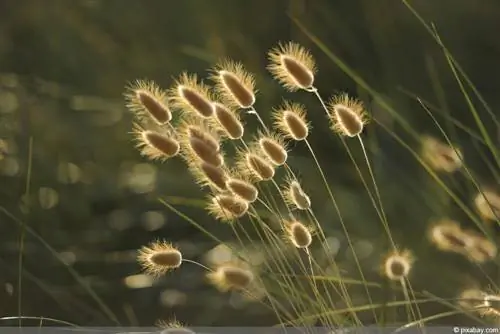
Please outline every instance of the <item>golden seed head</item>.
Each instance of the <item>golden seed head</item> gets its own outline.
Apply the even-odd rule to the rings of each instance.
[[[268,69],[276,80],[277,80],[286,88],[290,91],[295,91],[301,89],[309,90],[313,89],[316,70],[315,62],[309,51],[293,41],[285,44],[281,43],[276,47],[271,50],[268,54],[269,62]]]
[[[136,116],[139,121],[147,121],[152,120],[159,125],[162,125],[169,122],[172,118],[171,112],[168,105],[167,100],[166,93],[160,89],[158,85],[152,81],[137,80],[127,86],[124,96],[126,101],[126,107]]]
[[[193,74],[182,73],[172,89],[169,91],[173,106],[182,110],[185,112],[190,113],[194,112],[194,114],[204,118],[211,117],[214,113],[214,108],[212,102],[212,97],[209,88],[203,83],[198,81],[197,76]]]
[[[230,290],[243,290],[247,289],[254,280],[254,274],[250,270],[242,268],[241,267],[229,264],[219,266],[215,271],[206,274],[208,279],[219,291],[226,292]]]
[[[220,95],[224,103],[230,107],[247,109],[253,106],[255,102],[255,82],[253,76],[247,72],[241,63],[237,63],[230,60],[226,60],[215,66],[211,77],[215,84],[215,89]]]
[[[496,192],[489,190],[484,190],[479,192],[474,199],[474,202],[476,209],[482,218],[488,221],[494,221],[500,219],[500,196]]]
[[[431,242],[440,250],[445,251],[465,254],[466,248],[472,246],[473,240],[471,236],[463,231],[457,222],[447,219],[442,219],[431,226],[428,236]]]
[[[386,258],[383,263],[383,273],[388,279],[396,281],[400,281],[405,278],[407,278],[411,270],[414,261],[413,257],[409,251],[399,252],[395,251]]]
[[[183,149],[183,156],[189,166],[194,165],[198,165],[200,160],[220,168],[224,163],[224,158],[220,148],[219,138],[214,130],[212,129],[199,118],[191,118],[183,122],[179,128],[178,132],[180,136]]]
[[[145,271],[147,273],[154,276],[160,276],[171,270],[178,268],[182,263],[182,253],[170,243],[163,241],[156,241],[147,246],[144,246],[139,250],[138,261]]]
[[[245,166],[250,173],[248,174],[252,175],[259,181],[271,180],[274,177],[275,171],[274,167],[262,157],[256,154],[248,152],[244,159]]]
[[[302,248],[300,249],[308,248],[312,242],[312,235],[310,230],[305,225],[298,221],[294,221],[290,222],[285,222],[285,228],[287,235],[289,239],[296,248]]]
[[[484,292],[476,288],[470,288],[462,291],[458,297],[457,300],[458,305],[466,309],[472,309],[477,308],[482,305],[487,294]]]
[[[311,206],[311,202],[309,197],[303,190],[299,182],[295,180],[288,180],[287,185],[283,192],[288,205],[292,205],[300,210],[308,210]]]
[[[157,160],[164,161],[177,155],[180,150],[180,143],[173,137],[163,130],[156,131],[150,130],[146,130],[136,123],[134,125],[134,129],[132,133],[136,142],[136,147],[140,150],[140,154],[152,160]]]
[[[285,102],[282,106],[274,110],[273,115],[275,127],[286,137],[298,141],[305,140],[309,133],[309,125],[306,119],[306,110],[302,104]]]
[[[333,131],[345,136],[352,137],[358,136],[363,130],[364,126],[367,122],[366,112],[361,101],[351,98],[345,93],[334,96],[328,104],[328,109],[331,123],[331,127]]]
[[[490,261],[496,258],[498,252],[497,247],[494,243],[487,239],[483,237],[479,236],[472,236],[472,243],[466,249],[466,255],[469,259],[471,261],[475,263],[481,264],[485,262]]]
[[[266,156],[274,165],[279,166],[285,164],[288,157],[288,155],[284,141],[280,137],[276,136],[261,136],[258,140],[259,147]]]
[[[227,137],[233,140],[242,138],[244,133],[244,127],[238,115],[233,111],[226,107],[222,104],[218,103],[214,103],[215,113],[215,118],[219,127]]]
[[[484,316],[490,316],[498,318],[500,318],[500,295],[488,294],[486,294],[483,299],[483,301],[481,305],[482,307],[480,311],[481,315]]]
[[[208,145],[206,141],[204,141],[198,137],[189,137],[189,146],[192,151],[198,159],[214,166],[219,167],[223,165],[224,161],[222,156],[219,152],[212,150],[212,146]]]
[[[189,167],[191,172],[194,176],[198,184],[202,186],[202,187],[206,186],[214,188],[220,191],[227,190],[226,183],[228,177],[227,172],[224,168],[213,165],[203,161],[198,164],[191,164]]]
[[[196,333],[188,328],[184,325],[178,321],[174,319],[174,320],[167,321],[163,321],[163,320],[156,322],[156,326],[163,330],[159,333],[162,334],[196,334]]]
[[[226,183],[227,189],[237,196],[241,199],[247,202],[252,203],[256,201],[258,196],[258,191],[256,187],[249,182],[245,180],[234,178],[229,178]]]
[[[441,171],[451,173],[462,167],[463,163],[463,156],[460,149],[456,147],[452,147],[430,136],[423,136],[421,139],[421,156],[424,161],[428,163],[431,168],[436,171]]]
[[[207,209],[215,218],[220,220],[224,222],[232,222],[243,216],[247,213],[249,206],[247,202],[234,195],[222,194],[221,195],[211,196]]]

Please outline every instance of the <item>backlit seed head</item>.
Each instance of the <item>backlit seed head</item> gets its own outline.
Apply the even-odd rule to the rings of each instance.
[[[224,222],[232,222],[243,216],[247,213],[249,206],[247,202],[234,195],[222,194],[220,195],[212,196],[209,201],[207,209],[211,215],[220,220]]]
[[[215,189],[219,191],[227,190],[226,182],[228,178],[227,172],[225,168],[216,166],[203,161],[197,164],[192,164],[188,167],[199,185],[203,187],[207,186]]]
[[[249,182],[245,180],[237,178],[229,178],[226,182],[227,189],[237,196],[241,199],[247,202],[252,203],[256,201],[258,196],[258,191],[256,187]]]
[[[489,316],[493,317],[500,318],[500,294],[494,295],[496,294],[486,294],[481,305],[482,307],[480,311],[481,315],[484,316]]]
[[[470,288],[462,291],[457,298],[457,302],[459,306],[465,309],[469,310],[474,309],[479,307],[484,303],[484,299],[487,294],[479,289],[475,288]]]
[[[294,247],[302,249],[307,248],[311,245],[312,241],[312,234],[309,228],[305,225],[298,221],[292,221],[290,222],[285,222],[284,226],[286,233],[286,237],[290,240]]]
[[[482,218],[488,221],[500,220],[500,195],[495,192],[491,190],[484,190],[479,192],[474,199],[474,203],[477,210]]]
[[[310,126],[306,119],[306,111],[303,105],[296,103],[285,102],[282,106],[274,110],[273,115],[275,127],[286,137],[298,141],[305,140],[309,133],[309,128]]]
[[[451,173],[462,167],[463,163],[463,156],[460,149],[456,147],[452,147],[430,136],[423,136],[421,139],[421,157],[433,170]]]
[[[139,121],[147,121],[152,120],[160,125],[170,122],[172,118],[171,112],[168,105],[166,93],[163,91],[152,81],[137,80],[127,86],[124,96],[126,101],[126,107],[136,116]]]
[[[362,132],[364,127],[367,122],[367,116],[362,102],[356,99],[351,98],[345,93],[334,96],[328,104],[328,108],[331,125],[333,131],[342,135],[350,137],[356,137]]]
[[[224,160],[222,155],[218,152],[212,150],[210,145],[208,145],[206,141],[204,141],[198,137],[189,137],[189,147],[194,154],[198,159],[214,166],[219,167],[224,164]]]
[[[276,135],[272,136],[268,136],[260,135],[258,140],[258,144],[260,149],[264,154],[274,165],[279,166],[285,164],[288,157],[286,146],[284,142],[280,137]]]
[[[247,289],[254,280],[254,274],[249,270],[235,265],[229,264],[219,266],[215,271],[214,271],[207,274],[207,277],[210,283],[214,285],[218,290],[222,292],[226,292],[230,290],[243,290]]]
[[[138,124],[134,124],[134,129],[132,133],[137,147],[142,155],[152,160],[157,160],[164,161],[177,155],[180,150],[180,143],[166,131],[159,129],[158,131],[146,130]]]
[[[213,129],[198,118],[187,118],[180,126],[178,132],[181,139],[181,145],[183,148],[183,157],[189,165],[197,165],[201,161],[220,167],[224,164],[224,158],[220,148],[219,138]]]
[[[211,77],[215,84],[215,88],[221,97],[224,103],[230,107],[247,109],[253,106],[255,102],[255,81],[252,75],[246,71],[242,64],[234,62],[230,60],[225,60],[216,66],[212,71]]]
[[[244,133],[244,127],[242,123],[238,114],[226,107],[220,103],[214,103],[215,113],[215,119],[217,127],[222,130],[225,136],[233,140],[242,138]]]
[[[289,179],[287,183],[286,187],[283,192],[288,205],[291,205],[300,210],[308,210],[311,206],[311,202],[309,197],[303,190],[299,182]]]
[[[473,244],[473,237],[467,233],[463,231],[457,222],[449,219],[442,219],[431,225],[428,235],[429,239],[438,249],[444,251],[465,254],[467,248]]]
[[[409,251],[397,252],[399,251],[395,251],[390,253],[383,262],[382,271],[383,275],[387,277],[388,279],[396,281],[400,281],[405,278],[407,278],[411,270],[414,259],[412,255]]]
[[[182,253],[170,243],[163,241],[156,241],[148,245],[143,247],[139,250],[138,261],[147,274],[158,276],[162,275],[171,270],[178,268],[182,263]]]
[[[171,98],[173,106],[180,109],[185,112],[190,113],[194,112],[198,116],[205,118],[211,117],[214,113],[214,107],[212,101],[213,100],[209,88],[203,83],[198,81],[197,76],[193,74],[182,73],[172,89],[170,90],[169,94]]]
[[[290,91],[295,91],[301,89],[309,90],[313,88],[316,70],[315,62],[309,51],[298,44],[293,42],[281,43],[276,47],[271,50],[268,54],[268,58],[270,62],[268,69],[276,80],[277,80],[286,88]]]
[[[254,148],[255,149],[243,150],[238,150],[236,156],[236,168],[239,173],[244,176],[249,178],[253,182],[257,182],[270,180],[274,177],[275,171],[274,166]]]
[[[165,321],[161,320],[156,323],[156,326],[160,328],[161,330],[160,334],[196,334],[196,333],[188,328],[184,325],[178,321],[174,319],[175,320]]]
[[[466,255],[469,259],[471,261],[475,263],[481,264],[485,262],[490,261],[496,258],[498,252],[497,247],[494,243],[487,239],[481,236],[471,236],[472,242],[466,249]]]

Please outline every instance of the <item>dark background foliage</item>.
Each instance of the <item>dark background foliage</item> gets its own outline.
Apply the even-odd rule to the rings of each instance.
[[[175,1],[89,0],[5,0],[0,3],[0,134],[1,164],[0,215],[0,314],[54,317],[83,325],[152,324],[158,319],[177,315],[178,319],[194,325],[257,325],[273,323],[275,317],[255,305],[241,305],[207,287],[198,268],[187,266],[145,288],[132,288],[126,278],[141,272],[135,261],[135,249],[159,237],[177,242],[188,258],[199,259],[215,245],[196,229],[157,202],[158,195],[203,198],[178,160],[164,164],[147,164],[134,149],[130,139],[131,115],[125,110],[122,95],[127,82],[148,77],[167,89],[175,76],[186,70],[201,75],[218,60],[227,56],[242,62],[255,74],[259,91],[257,108],[266,116],[284,97],[307,103],[314,128],[311,140],[342,202],[346,215],[360,241],[368,242],[374,250],[366,265],[376,271],[378,258],[384,251],[379,241],[383,232],[375,220],[368,201],[358,196],[363,191],[342,146],[332,137],[327,141],[321,139],[331,134],[322,126],[323,114],[311,96],[285,93],[265,72],[267,50],[280,41],[295,40],[310,49],[319,64],[318,86],[325,96],[341,89],[361,96],[375,116],[396,132],[400,131],[391,116],[376,105],[298,29],[291,18],[297,18],[394,105],[419,133],[436,133],[436,129],[422,108],[400,89],[410,91],[448,111],[465,125],[473,122],[440,49],[400,0],[254,0]],[[415,286],[422,288],[431,280],[438,292],[443,286],[451,297],[465,280],[474,282],[484,276],[466,274],[467,264],[457,258],[449,276],[437,279],[436,272],[443,262],[451,261],[428,250],[421,232],[426,220],[437,212],[422,208],[424,201],[439,202],[439,193],[419,193],[415,185],[427,183],[406,153],[382,133],[368,129],[368,135],[378,135],[377,146],[370,145],[371,155],[388,200],[389,214],[394,222],[394,233],[406,244],[422,251],[421,258],[433,258],[417,276]],[[495,34],[500,30],[500,1],[443,0],[439,1],[411,1],[423,17],[434,23],[444,41],[496,113],[500,102],[498,93],[500,44]],[[295,147],[292,163],[312,189],[322,188],[302,147]],[[485,182],[489,180],[475,146],[458,132],[456,137],[479,175]],[[227,239],[231,234],[197,208],[180,201],[181,209]],[[316,190],[311,195],[326,224],[334,216],[322,192]],[[90,292],[90,288],[110,310],[105,312]],[[23,250],[21,277],[19,251]]]

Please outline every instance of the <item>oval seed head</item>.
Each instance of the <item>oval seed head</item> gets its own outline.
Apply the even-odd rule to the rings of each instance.
[[[223,157],[219,152],[213,151],[211,146],[207,144],[207,142],[202,140],[197,137],[189,137],[189,144],[190,148],[197,158],[205,162],[214,166],[219,167],[223,165],[224,161]]]
[[[485,190],[478,193],[474,199],[474,203],[477,210],[482,218],[488,221],[500,220],[500,196],[496,193],[489,190]]]
[[[157,322],[156,326],[163,330],[159,333],[162,334],[196,334],[196,333],[188,328],[184,325],[178,321],[174,319],[174,320],[167,321],[163,321],[163,320]]]
[[[396,281],[400,281],[408,276],[411,270],[414,261],[413,257],[409,251],[399,252],[395,251],[388,256],[383,263],[383,273],[388,279]]]
[[[288,238],[295,247],[301,249],[308,248],[312,242],[312,235],[310,230],[305,225],[298,221],[294,221],[290,222],[285,222],[285,228]]]
[[[274,122],[275,126],[282,134],[288,138],[298,141],[305,140],[309,133],[309,125],[306,119],[306,113],[305,108],[302,104],[285,102],[281,107],[275,110],[273,114]]]
[[[311,206],[311,202],[309,197],[303,190],[299,182],[295,180],[288,180],[287,185],[283,192],[288,205],[292,205],[300,210],[308,210]]]
[[[252,203],[256,201],[258,197],[258,191],[256,187],[250,183],[244,180],[233,178],[229,178],[226,183],[227,189],[231,191],[235,195],[241,199],[247,202]]]
[[[366,112],[361,101],[351,98],[345,93],[334,96],[328,104],[329,115],[331,123],[331,127],[333,131],[342,135],[350,137],[358,136],[363,130],[364,126],[367,122]]]
[[[471,236],[463,231],[457,222],[449,219],[442,219],[431,226],[428,236],[430,240],[439,250],[464,254],[466,253],[466,248],[472,245],[473,241]]]
[[[206,186],[214,188],[220,191],[227,190],[226,183],[228,177],[227,172],[224,168],[213,165],[203,161],[198,164],[190,164],[189,167],[191,172],[195,178],[197,183],[203,187]]]
[[[484,298],[487,294],[479,289],[477,288],[471,288],[463,290],[457,298],[457,303],[463,308],[468,310],[480,307],[483,304]]]
[[[163,241],[156,241],[147,246],[144,246],[139,250],[138,261],[147,274],[154,276],[160,276],[171,270],[178,268],[182,263],[182,253],[170,243]]]
[[[290,91],[295,91],[301,89],[309,90],[313,89],[314,81],[316,70],[315,61],[309,52],[304,48],[298,44],[293,42],[290,42],[285,44],[281,43],[276,47],[271,50],[268,54],[269,62],[268,69],[276,80],[277,80],[286,88]]]
[[[197,76],[193,74],[182,73],[175,85],[170,91],[171,100],[173,101],[173,106],[182,110],[188,113],[193,112],[197,115],[206,118],[211,117],[214,113],[214,108],[212,102],[212,97],[208,87],[201,82],[198,82]]]
[[[207,276],[208,280],[221,292],[226,292],[230,290],[243,290],[247,289],[254,280],[254,274],[249,270],[233,265],[226,264],[228,265],[221,265],[213,272],[208,273]]]
[[[180,125],[178,132],[180,135],[182,147],[184,148],[183,152],[183,156],[189,166],[194,165],[198,165],[199,161],[204,161],[217,167],[224,165],[224,158],[220,149],[219,139],[216,133],[199,118],[189,118]]]
[[[494,243],[489,240],[485,238],[480,236],[472,235],[472,242],[466,249],[466,255],[469,259],[471,261],[475,263],[481,264],[485,262],[490,261],[496,258],[498,252],[497,247]]]
[[[261,181],[271,180],[275,174],[275,170],[273,166],[264,158],[257,154],[250,152],[246,152],[239,158],[237,163],[238,167],[242,174],[247,175],[255,180],[256,182]]]
[[[171,121],[172,117],[167,101],[166,93],[160,89],[158,85],[152,81],[137,80],[133,83],[129,84],[124,95],[126,100],[126,107],[141,121],[148,120],[152,120],[160,126]]]
[[[215,118],[219,126],[223,131],[226,136],[233,140],[242,138],[244,133],[244,127],[240,119],[237,114],[226,107],[222,104],[218,103],[214,103],[215,113]]]
[[[460,149],[456,147],[452,147],[430,136],[422,136],[421,141],[421,156],[423,160],[427,162],[432,169],[436,171],[441,171],[451,173],[459,169],[463,164],[463,156]]]
[[[164,161],[177,155],[180,150],[180,143],[174,138],[164,131],[159,132],[150,130],[143,129],[139,124],[135,124],[134,129],[132,133],[136,142],[136,147],[140,150],[140,154],[152,160],[157,160]]]
[[[232,107],[246,109],[252,107],[255,102],[255,82],[253,76],[245,70],[242,64],[234,62],[230,60],[226,60],[215,66],[211,79],[215,81],[215,89],[221,96],[225,105]]]
[[[249,206],[247,202],[234,195],[220,194],[222,195],[211,196],[207,209],[215,218],[220,220],[224,222],[232,222],[243,216],[247,213]]]
[[[288,155],[284,142],[277,136],[272,137],[266,136],[261,136],[258,141],[261,150],[272,163],[277,166],[280,166],[286,163]]]

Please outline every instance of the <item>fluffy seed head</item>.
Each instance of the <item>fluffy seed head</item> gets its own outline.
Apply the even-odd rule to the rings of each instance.
[[[483,304],[485,296],[487,295],[486,293],[476,288],[470,288],[463,290],[457,298],[457,301],[458,305],[465,309],[469,309],[468,310],[480,307]]]
[[[160,89],[158,85],[152,81],[138,80],[130,84],[129,84],[124,95],[126,102],[126,107],[141,121],[145,121],[152,120],[160,125],[167,123],[172,119],[172,116],[167,101],[166,93]]]
[[[172,136],[168,134],[168,132],[160,130],[158,131],[146,130],[138,124],[134,124],[134,129],[132,133],[136,142],[136,147],[140,150],[140,154],[152,160],[157,160],[164,161],[177,155],[180,150],[180,143]]]
[[[288,180],[287,185],[283,192],[288,205],[292,205],[300,210],[308,210],[311,206],[311,202],[309,197],[303,190],[299,182],[295,180]]]
[[[334,96],[328,104],[328,108],[332,131],[350,137],[356,137],[362,132],[367,120],[365,109],[361,101],[351,98],[345,93]]]
[[[500,294],[496,295],[492,294],[488,294],[484,297],[481,307],[482,305],[481,311],[480,311],[482,316],[489,316],[497,318],[500,318]]]
[[[214,166],[218,167],[222,166],[224,162],[223,158],[221,154],[217,152],[212,150],[210,145],[207,144],[207,142],[202,140],[198,137],[189,137],[189,147],[195,154],[198,159]]]
[[[482,218],[488,221],[494,221],[500,219],[500,196],[496,192],[489,190],[484,190],[479,192],[474,199],[474,202],[476,209]]]
[[[225,60],[219,64],[213,69],[213,73],[211,77],[215,84],[216,91],[219,93],[225,104],[231,107],[246,109],[252,107],[255,102],[255,82],[253,76],[247,72],[241,63],[237,63],[230,60]]]
[[[195,332],[186,327],[178,321],[177,320],[163,321],[163,320],[157,322],[156,326],[163,330],[161,330],[160,334],[196,334]]]
[[[222,104],[218,103],[214,103],[215,113],[215,118],[219,127],[227,137],[233,140],[242,138],[244,133],[244,127],[238,115],[234,112],[229,109]]]
[[[266,156],[274,165],[279,166],[283,165],[286,162],[288,155],[284,141],[280,137],[276,136],[270,137],[272,136],[261,136],[258,140],[259,147]]]
[[[182,253],[170,243],[163,241],[156,241],[148,245],[143,247],[139,250],[138,261],[145,271],[147,273],[154,276],[160,276],[171,270],[178,268],[182,263]]]
[[[254,182],[258,182],[263,181],[270,180],[274,177],[275,171],[274,166],[258,153],[257,154],[258,150],[249,149],[248,151],[244,150],[239,150],[237,154],[237,169],[241,174],[246,176],[250,178]]]
[[[189,167],[191,172],[194,176],[198,184],[202,186],[202,187],[206,186],[214,188],[220,191],[227,190],[226,183],[228,177],[227,172],[224,168],[213,165],[203,161],[198,164],[191,164]]]
[[[476,263],[481,264],[485,262],[490,261],[496,258],[498,252],[497,247],[494,243],[487,239],[481,236],[472,236],[472,243],[466,249],[466,255],[469,259],[471,261]]]
[[[296,248],[302,248],[300,249],[308,248],[312,242],[312,235],[310,229],[300,222],[298,221],[294,221],[290,222],[285,222],[285,230],[288,238],[291,242]]]
[[[212,196],[210,199],[209,204],[207,208],[210,214],[211,214],[216,218],[224,222],[232,222],[243,216],[247,213],[249,206],[247,202],[234,195],[221,194],[221,195]]]
[[[198,118],[191,118],[184,121],[179,128],[178,132],[180,136],[183,149],[183,156],[189,166],[196,165],[201,161],[202,161],[220,168],[224,163],[224,158],[220,149],[219,139],[216,132]]]
[[[258,196],[258,192],[257,188],[248,181],[236,178],[229,178],[226,183],[227,189],[231,191],[235,195],[241,199],[247,202],[252,203],[256,201]]]
[[[274,110],[273,115],[275,127],[286,137],[298,141],[305,140],[309,133],[309,125],[306,119],[306,113],[305,108],[302,104],[286,102],[279,108]]]
[[[309,52],[304,48],[298,44],[293,42],[290,42],[285,44],[281,43],[276,47],[271,50],[268,54],[269,62],[268,69],[276,80],[277,80],[286,88],[290,91],[295,91],[301,89],[309,90],[313,88],[316,70],[315,61]]]
[[[219,266],[214,272],[207,273],[207,278],[219,291],[226,292],[230,290],[244,290],[248,288],[250,284],[254,281],[254,275],[251,271],[234,265],[227,264]]]
[[[188,113],[194,112],[195,114],[204,118],[211,117],[214,113],[214,107],[212,103],[212,97],[209,88],[203,83],[198,81],[197,76],[193,74],[182,73],[172,89],[170,91],[170,96],[174,107],[178,108]]]
[[[388,255],[383,263],[383,273],[388,279],[396,281],[400,281],[408,276],[411,270],[414,261],[413,257],[409,251],[397,252],[396,251]]]
[[[428,236],[431,242],[439,249],[443,251],[465,254],[467,248],[473,244],[473,237],[463,231],[457,222],[449,219],[442,219],[431,226]]]
[[[456,147],[452,147],[430,136],[423,136],[421,139],[421,156],[424,161],[426,161],[433,170],[451,173],[462,167],[463,163],[463,156],[460,149]]]

